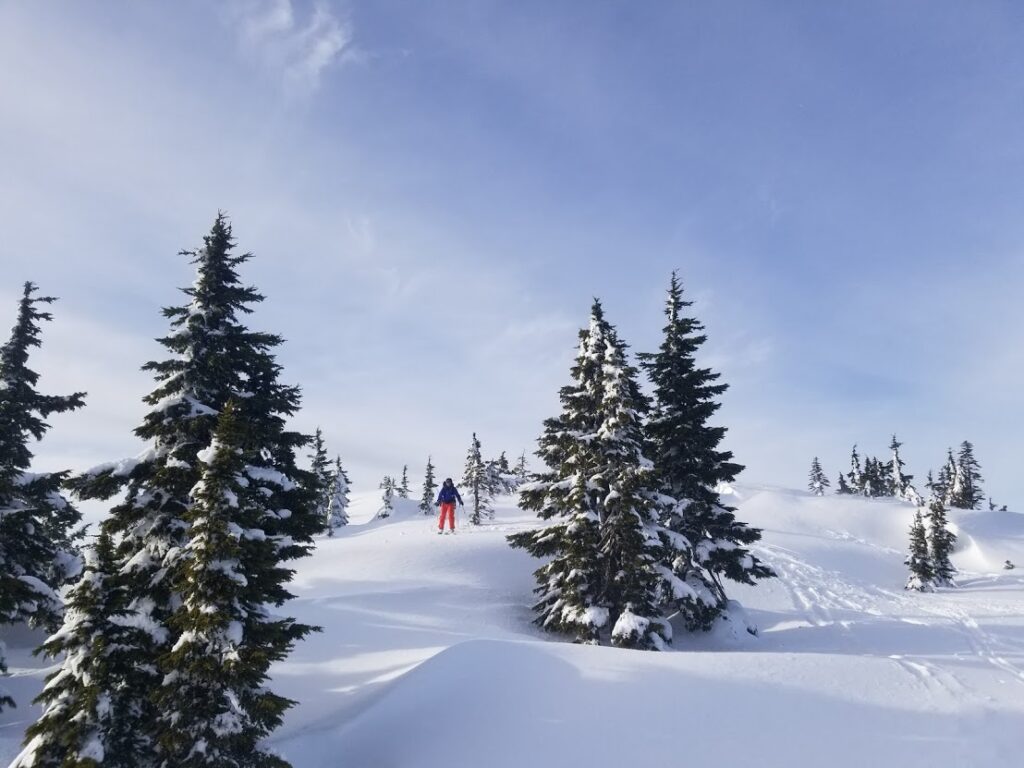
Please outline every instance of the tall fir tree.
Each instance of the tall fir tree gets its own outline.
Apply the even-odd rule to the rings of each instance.
[[[405,499],[409,499],[410,489],[408,471],[408,465],[403,465],[401,478],[396,490],[399,498]]]
[[[960,447],[955,465],[954,481],[949,497],[949,506],[965,509],[977,509],[985,497],[982,488],[982,477],[980,473],[980,465],[974,456],[973,445],[968,441],[964,441]]]
[[[666,575],[660,561],[664,560],[662,533],[657,517],[661,501],[651,463],[642,455],[641,417],[648,407],[636,381],[636,370],[625,361],[625,348],[604,316],[600,303],[595,301],[588,328],[581,331],[578,353],[571,372],[571,383],[560,390],[561,414],[546,421],[537,452],[549,469],[521,488],[521,505],[553,523],[539,530],[525,531],[508,537],[511,544],[549,561],[537,570],[537,623],[546,629],[571,635],[578,642],[595,643],[605,640],[624,647],[661,648],[670,640],[669,626],[662,616]]]
[[[695,356],[706,340],[702,324],[684,312],[693,303],[683,299],[682,285],[674,272],[667,295],[665,335],[657,353],[641,355],[642,364],[654,387],[654,408],[647,425],[651,456],[660,479],[662,493],[676,500],[664,521],[678,544],[668,548],[665,566],[683,583],[672,590],[677,596],[677,606],[690,629],[707,629],[729,605],[724,580],[748,584],[775,574],[746,548],[760,539],[761,531],[736,520],[735,509],[722,502],[718,487],[733,480],[744,467],[734,462],[732,452],[718,449],[727,429],[708,423],[721,406],[718,400],[729,386],[718,382],[720,374],[699,366]]]
[[[335,467],[331,477],[330,495],[326,515],[327,513],[326,527],[328,536],[333,536],[335,530],[348,524],[348,513],[350,481],[339,456],[336,456]]]
[[[944,586],[952,586],[956,570],[950,559],[957,537],[948,527],[948,521],[945,506],[940,498],[934,498],[929,502],[928,521],[929,525],[928,538],[929,550],[934,571],[934,580],[937,585]]]
[[[192,494],[193,501],[187,513],[189,536],[176,577],[181,603],[171,620],[179,638],[161,664],[167,672],[158,695],[164,763],[179,768],[286,768],[288,763],[262,746],[261,741],[281,722],[284,712],[295,703],[266,689],[269,665],[286,657],[293,644],[313,629],[288,618],[273,615],[270,610],[292,596],[283,588],[291,573],[283,568],[279,549],[288,542],[284,536],[266,536],[265,521],[277,513],[253,479],[266,471],[248,464],[249,458],[261,454],[258,434],[252,434],[239,409],[231,401],[222,410],[211,444],[197,455],[202,475]]]
[[[824,496],[826,491],[825,489],[831,485],[821,466],[818,457],[813,458],[809,477],[808,490],[816,496]]]
[[[905,586],[906,590],[911,590],[925,592],[934,590],[935,571],[931,556],[921,509],[917,507],[910,531],[910,542],[908,555],[904,563],[909,567],[910,575]]]
[[[602,421],[595,440],[600,470],[595,479],[604,493],[600,514],[602,519],[600,551],[604,573],[605,592],[602,602],[610,609],[611,643],[621,647],[662,650],[672,641],[671,626],[663,615],[667,587],[677,581],[663,566],[670,537],[663,537],[660,523],[664,502],[653,463],[642,453],[645,440],[642,420],[650,406],[637,384],[638,371],[626,360],[626,347],[611,327],[605,335],[602,365],[603,383],[600,410]]]
[[[145,678],[124,692],[137,698],[131,704],[144,730],[161,721],[154,695],[171,670],[163,666],[181,633],[171,619],[180,604],[181,560],[188,542],[194,489],[203,477],[204,465],[196,460],[197,452],[210,445],[219,414],[233,399],[247,431],[246,476],[250,492],[261,495],[266,513],[250,534],[275,547],[273,555],[242,562],[255,604],[275,605],[288,596],[284,586],[292,575],[283,563],[306,555],[323,524],[307,482],[296,463],[296,452],[309,443],[309,438],[285,426],[300,406],[299,388],[279,382],[281,368],[273,354],[282,341],[278,335],[251,331],[241,322],[263,298],[256,289],[242,284],[237,270],[252,254],[235,254],[231,226],[221,213],[198,251],[185,252],[198,272],[192,286],[183,290],[190,303],[165,309],[172,331],[159,341],[171,355],[143,366],[157,378],[157,388],[144,399],[151,409],[134,433],[149,445],[137,458],[101,465],[72,481],[81,497],[107,499],[124,490],[124,498],[109,511],[108,527],[115,540],[116,585],[123,588],[136,626],[141,628],[130,651]],[[286,631],[261,634],[263,657],[278,658],[307,628],[291,623]],[[152,748],[124,758],[143,768],[168,761],[153,737]]]
[[[523,509],[536,512],[539,518],[553,522],[539,531],[524,531],[508,537],[511,546],[525,549],[535,557],[549,560],[534,572],[537,580],[536,623],[547,630],[567,634],[578,642],[597,643],[609,620],[608,608],[601,603],[602,584],[599,494],[589,482],[598,469],[589,436],[596,435],[602,421],[598,410],[602,377],[599,349],[602,344],[606,324],[600,304],[595,301],[588,328],[580,330],[578,348],[569,384],[560,389],[561,414],[545,421],[537,453],[546,468],[521,489],[520,504]]]
[[[315,501],[313,512],[326,528],[327,510],[331,496],[331,487],[333,479],[330,469],[330,464],[321,429],[317,426],[311,444],[311,451],[308,457],[310,461],[310,468],[301,478],[306,491]]]
[[[43,707],[41,718],[27,729],[25,747],[12,763],[10,768],[136,768],[134,756],[152,750],[146,730],[140,726],[137,696],[130,692],[134,685],[144,684],[148,676],[140,671],[130,651],[136,645],[132,636],[139,631],[132,623],[123,598],[123,588],[114,585],[114,546],[109,532],[102,527],[95,545],[87,551],[85,568],[81,577],[68,593],[63,626],[39,649],[48,657],[60,660],[56,671],[48,676],[45,687],[35,701]]]
[[[33,457],[31,442],[41,440],[50,427],[46,420],[52,415],[75,410],[83,406],[85,394],[81,392],[63,396],[41,394],[37,388],[39,375],[28,366],[31,349],[41,346],[41,323],[52,319],[51,313],[40,308],[55,302],[54,297],[38,296],[35,284],[25,283],[14,326],[9,339],[0,349],[0,624],[26,623],[52,630],[59,626],[63,609],[58,590],[79,573],[82,564],[75,545],[78,534],[73,530],[82,516],[59,492],[66,473],[33,473],[29,471]],[[13,700],[0,689],[0,709],[14,705]],[[5,673],[3,646],[0,642],[0,674]]]
[[[426,466],[421,498],[419,508],[425,516],[433,513],[436,494],[438,486],[436,480],[436,469],[432,462],[432,457],[428,456],[428,460]]]
[[[461,484],[469,496],[470,522],[475,525],[480,525],[484,517],[489,517],[491,513],[491,497],[494,491],[493,486],[493,479],[482,457],[481,444],[475,432],[473,434],[471,444],[468,450],[464,472]]]

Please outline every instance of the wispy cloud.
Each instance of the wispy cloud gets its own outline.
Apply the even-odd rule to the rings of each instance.
[[[323,1],[306,5],[288,0],[239,0],[230,6],[228,21],[236,29],[243,51],[280,79],[283,85],[308,93],[318,89],[324,74],[329,68],[354,55],[352,24]]]

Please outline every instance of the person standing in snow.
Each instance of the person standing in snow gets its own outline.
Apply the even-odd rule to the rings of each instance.
[[[446,516],[449,523],[450,532],[454,533],[454,516],[456,505],[463,506],[463,501],[451,478],[446,478],[443,483],[435,503],[440,509],[438,534],[443,532]]]

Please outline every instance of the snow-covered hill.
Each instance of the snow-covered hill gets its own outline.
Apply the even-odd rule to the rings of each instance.
[[[816,498],[796,491],[739,487],[732,493],[743,519],[766,530],[759,553],[781,576],[756,588],[732,588],[761,634],[677,635],[676,652],[659,653],[576,646],[552,641],[530,625],[533,560],[506,545],[504,536],[536,522],[507,502],[492,523],[445,537],[409,502],[402,501],[389,520],[372,520],[375,498],[356,498],[352,524],[299,566],[291,613],[324,628],[275,669],[274,689],[299,701],[273,742],[298,768],[379,767],[702,765],[970,768],[1016,766],[1024,753],[1024,570],[1003,571],[1006,558],[1024,566],[1024,514],[953,511],[958,534],[959,588],[926,595],[905,593],[903,557],[912,507],[897,502],[839,497]],[[41,671],[25,650],[36,639],[24,633],[7,636],[13,689],[22,707],[0,718],[0,757],[9,759],[35,710],[26,703],[40,685]]]

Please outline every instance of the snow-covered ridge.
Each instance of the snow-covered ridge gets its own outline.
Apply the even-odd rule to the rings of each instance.
[[[506,545],[505,535],[537,524],[505,499],[493,523],[438,537],[435,518],[421,514],[414,500],[399,500],[390,519],[374,519],[380,496],[353,494],[350,525],[320,542],[313,556],[299,563],[290,615],[325,628],[274,669],[273,689],[300,701],[272,742],[298,768],[397,766],[405,767],[690,764],[781,766],[1001,768],[1017,764],[1024,742],[1024,514],[950,511],[960,539],[953,561],[961,570],[958,589],[922,595],[904,592],[906,536],[914,509],[910,504],[738,485],[727,497],[765,536],[757,551],[780,575],[755,588],[730,588],[761,632],[758,637],[726,630],[691,637],[677,631],[674,649],[664,653],[585,647],[554,641],[531,624],[534,559]],[[7,637],[16,699],[26,703],[40,687],[42,670],[27,651],[35,639],[18,633]],[[37,713],[24,704],[0,719],[0,758],[13,756],[22,731]],[[1007,558],[1023,567],[1003,571]]]

